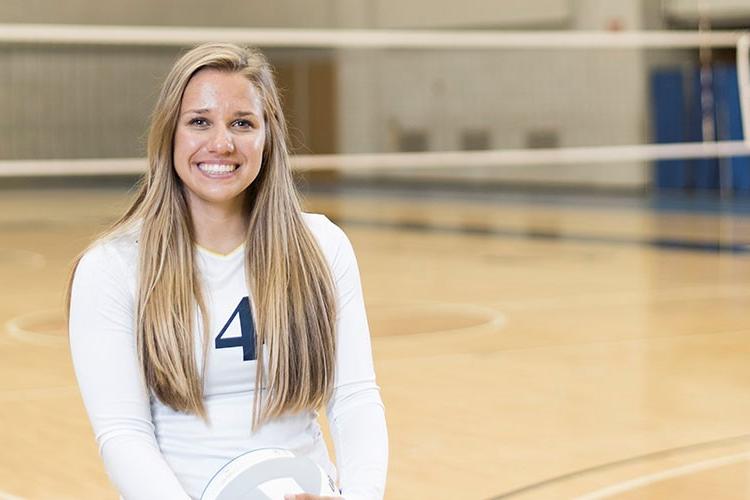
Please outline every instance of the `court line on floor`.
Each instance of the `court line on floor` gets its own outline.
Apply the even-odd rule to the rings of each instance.
[[[750,334],[750,329],[735,330],[714,332],[703,332],[684,334],[651,336],[645,337],[619,338],[598,340],[592,340],[588,339],[579,341],[555,343],[551,342],[541,345],[523,347],[514,347],[503,349],[486,350],[482,353],[501,353],[521,351],[528,351],[549,349],[562,348],[585,346],[595,346],[611,344],[618,344],[636,342],[645,342],[684,339],[692,339],[698,337],[710,337],[722,335],[741,335],[745,336]]]
[[[443,358],[453,359],[458,358],[475,358],[479,357],[486,358],[493,356],[503,356],[508,354],[569,348],[598,346],[612,344],[624,344],[636,342],[644,342],[687,339],[692,339],[698,337],[709,337],[721,335],[741,335],[746,336],[750,333],[750,329],[706,333],[705,332],[680,335],[668,335],[648,337],[641,337],[595,340],[586,340],[567,342],[549,343],[537,345],[500,348],[483,347],[481,351],[462,351],[415,353],[411,352],[406,355],[391,357],[387,356],[380,361],[381,363],[394,362],[402,362],[406,360],[417,360]],[[372,341],[378,343],[392,339],[407,338],[411,336],[374,337]],[[428,332],[418,335],[430,335]]]
[[[417,181],[380,179],[375,185],[370,181],[348,179],[335,185],[309,183],[303,190],[307,196],[335,196],[351,198],[380,198],[417,200],[422,202],[451,201],[475,205],[490,204],[494,206],[526,207],[530,205],[570,209],[585,209],[625,211],[719,215],[727,214],[738,215],[750,213],[750,201],[745,197],[736,197],[729,200],[707,193],[703,196],[694,194],[662,194],[656,193],[652,196],[614,191],[594,191],[563,187],[563,189],[538,186],[512,187],[489,184],[459,184],[421,179]]]
[[[589,308],[594,307],[645,305],[697,300],[736,299],[745,299],[750,297],[750,287],[743,285],[732,285],[728,286],[701,286],[668,288],[660,290],[636,290],[574,294],[536,298],[516,299],[504,299],[497,302],[499,309],[517,311],[545,309],[559,309],[585,307]]]
[[[630,238],[618,236],[597,235],[577,233],[571,233],[567,234],[559,231],[540,228],[526,228],[494,227],[469,224],[458,226],[444,225],[414,221],[383,221],[368,219],[331,217],[337,225],[360,227],[365,227],[369,229],[391,229],[427,233],[441,233],[508,238],[526,240],[552,241],[557,242],[563,241],[579,243],[650,247],[658,250],[671,251],[684,251],[741,254],[750,254],[750,242],[734,243],[667,238]]]
[[[2,491],[0,491],[0,500],[25,500],[25,498],[23,497],[16,496]]]
[[[414,301],[406,303],[402,302],[395,303],[377,299],[368,302],[368,315],[375,317],[373,311],[382,311],[391,308],[398,308],[402,309],[410,307],[417,308],[426,308],[431,307],[438,308],[442,311],[448,309],[454,312],[469,314],[480,313],[485,316],[481,323],[464,327],[391,335],[377,335],[372,337],[379,340],[386,339],[396,339],[426,335],[457,335],[477,332],[489,329],[499,329],[507,325],[507,316],[496,308],[470,303],[456,303],[429,301]]]
[[[526,494],[543,488],[588,475],[622,467],[650,461],[690,452],[738,444],[742,442],[750,442],[750,434],[743,434],[737,436],[666,449],[588,467],[566,473],[513,489],[492,497],[491,500],[499,500],[511,498]]]
[[[506,315],[494,308],[475,304],[434,302],[430,301],[415,301],[405,305],[416,307],[446,309],[471,315],[480,314],[484,316],[481,323],[470,326],[431,331],[410,333],[393,336],[378,336],[377,339],[396,338],[407,336],[411,337],[417,335],[437,335],[469,333],[480,330],[501,328],[507,324]],[[61,310],[56,308],[36,311],[15,317],[5,323],[6,335],[15,340],[51,346],[61,346],[67,343],[67,339],[65,335],[36,332],[25,327],[23,323],[38,318],[45,319],[49,318],[58,319],[61,315]],[[384,301],[385,306],[380,305],[384,309],[394,306],[404,307],[404,303],[392,304]],[[378,307],[377,303],[371,305]]]
[[[617,494],[635,490],[639,488],[663,481],[669,479],[737,463],[750,460],[750,452],[745,452],[737,454],[698,462],[668,469],[611,485],[593,492],[576,497],[576,500],[598,500],[610,497]]]
[[[35,332],[24,327],[24,323],[30,320],[41,318],[44,320],[49,318],[58,319],[62,316],[64,319],[64,314],[62,310],[58,308],[35,311],[12,318],[5,323],[5,331],[7,336],[14,339],[38,345],[55,346],[67,345],[67,336],[64,334],[55,334]]]
[[[16,259],[27,264],[34,270],[38,270],[42,269],[46,266],[47,262],[46,258],[41,254],[32,250],[4,247],[0,247],[0,263],[4,257],[6,260],[9,256],[11,260]],[[5,266],[8,263],[4,263]]]

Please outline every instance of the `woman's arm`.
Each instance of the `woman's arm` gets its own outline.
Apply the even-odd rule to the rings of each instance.
[[[334,226],[336,237],[340,242],[332,264],[332,269],[337,291],[337,366],[335,390],[327,409],[328,419],[335,448],[342,492],[347,500],[381,499],[384,494],[388,460],[388,439],[383,405],[375,378],[372,357],[369,331],[356,259],[350,242],[341,230]]]
[[[127,500],[152,499],[187,499],[188,497],[162,455],[156,441],[151,417],[148,393],[141,375],[134,336],[135,310],[133,289],[128,286],[136,269],[125,269],[121,255],[104,243],[89,250],[78,265],[72,286],[69,325],[70,344],[73,362],[84,404],[88,413],[107,472],[122,496]]]

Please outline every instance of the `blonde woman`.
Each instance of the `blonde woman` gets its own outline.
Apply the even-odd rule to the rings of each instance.
[[[182,499],[199,497],[212,475],[231,459],[255,448],[282,447],[311,458],[336,478],[336,470],[330,460],[316,420],[316,410],[325,404],[336,451],[340,492],[347,499],[383,498],[387,464],[387,433],[382,403],[374,374],[368,329],[356,260],[345,234],[324,216],[302,213],[290,172],[285,123],[270,67],[259,52],[229,44],[202,44],[179,59],[167,77],[154,110],[148,140],[148,171],[131,206],[120,220],[84,252],[76,264],[69,291],[69,332],[73,360],[82,395],[107,471],[124,499]]]

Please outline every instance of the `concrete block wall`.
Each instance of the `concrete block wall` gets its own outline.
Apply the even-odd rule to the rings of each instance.
[[[581,51],[535,50],[477,51],[388,51],[365,56],[353,50],[340,55],[340,148],[343,153],[398,151],[400,134],[422,131],[429,150],[461,149],[461,139],[466,130],[486,130],[490,149],[512,149],[528,147],[535,136],[552,138],[552,144],[562,147],[598,145],[641,144],[648,141],[648,71],[643,50],[602,51],[594,49]],[[460,179],[531,184],[569,184],[581,186],[643,188],[649,181],[649,164],[641,161],[584,165],[556,165],[484,169],[422,170],[410,173],[356,172],[352,176],[395,177],[421,179]],[[641,0],[572,0],[556,4],[555,29],[640,29],[643,23]],[[539,13],[539,27],[547,26],[552,18]]]
[[[69,158],[135,157],[145,155],[145,134],[149,115],[161,81],[176,55],[176,49],[134,49],[82,47],[42,47],[31,46],[0,46],[0,106],[6,118],[0,122],[0,159],[46,159]]]

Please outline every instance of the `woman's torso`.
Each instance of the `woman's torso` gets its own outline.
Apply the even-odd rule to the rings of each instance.
[[[194,415],[176,412],[152,396],[150,407],[156,438],[163,455],[190,496],[199,497],[207,483],[220,468],[232,459],[251,450],[268,447],[281,447],[311,458],[335,478],[335,469],[328,456],[327,449],[314,412],[310,411],[275,419],[254,432],[251,427],[256,375],[257,353],[252,352],[254,344],[251,299],[245,278],[245,248],[241,247],[227,255],[219,255],[196,246],[196,261],[209,321],[208,325],[204,387],[204,401],[208,417],[207,422]],[[203,360],[203,329],[200,315],[198,310],[194,319],[196,359],[201,367]],[[127,267],[137,269],[137,243],[122,248]],[[304,214],[312,233],[320,223],[315,215]],[[129,288],[136,294],[136,274],[134,271]]]

